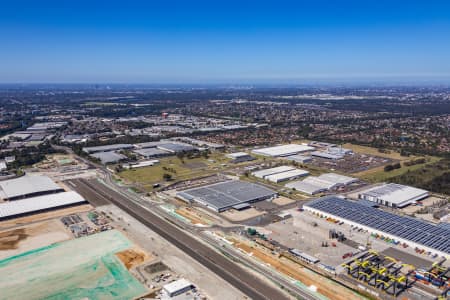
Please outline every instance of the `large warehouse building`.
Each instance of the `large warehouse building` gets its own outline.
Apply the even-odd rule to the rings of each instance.
[[[302,181],[297,181],[286,184],[285,186],[307,194],[314,195],[322,192],[331,190],[357,182],[359,179],[334,173],[327,173],[321,175],[317,177],[311,176],[307,178]]]
[[[290,166],[278,166],[280,167],[276,167],[267,169],[258,170],[251,173],[254,176],[263,179],[265,179],[266,176],[268,176],[285,172],[295,170],[295,168]]]
[[[115,151],[126,149],[132,149],[133,147],[133,145],[129,144],[112,144],[114,145],[109,145],[90,147],[84,147],[82,150],[87,153],[90,154],[98,152]]]
[[[0,181],[0,198],[4,200],[8,200],[10,201],[15,200],[47,194],[59,192],[63,191],[63,189],[47,176],[35,175],[25,175],[15,179]]]
[[[396,208],[401,208],[420,200],[429,196],[429,192],[425,190],[398,184],[390,183],[368,189],[359,193],[358,197],[361,199],[371,201],[383,205]]]
[[[353,226],[367,230],[372,233],[381,235],[409,245],[414,248],[416,247],[444,257],[449,257],[450,251],[450,229],[445,228],[428,223],[424,221],[409,217],[401,216],[387,212],[362,204],[335,196],[327,196],[313,200],[302,207],[306,210],[324,217],[329,217]]]
[[[158,142],[151,142],[135,144],[134,147],[136,148],[133,152],[147,158],[164,156],[173,155],[177,153],[198,150],[198,148],[186,143],[172,141],[170,140],[162,140]]]
[[[301,169],[295,169],[293,170],[284,172],[276,174],[273,174],[265,177],[266,180],[277,183],[280,182],[296,179],[309,175],[309,172]]]
[[[177,193],[177,197],[188,202],[197,202],[208,207],[218,212],[221,212],[231,208],[239,209],[243,205],[276,197],[278,193],[261,185],[237,180],[233,180],[209,185],[197,188],[185,190]]]
[[[307,145],[295,144],[286,144],[288,145],[284,145],[264,148],[258,149],[254,149],[252,152],[255,154],[266,156],[275,157],[281,157],[295,155],[299,153],[315,150],[315,148]]]
[[[102,164],[115,163],[119,162],[119,161],[127,159],[127,158],[125,155],[118,153],[114,151],[107,151],[103,152],[97,152],[90,155],[100,160]]]
[[[291,182],[285,185],[285,187],[293,189],[310,195],[314,195],[328,190],[332,188],[334,184],[327,181],[321,180],[317,177],[311,176],[303,180]]]
[[[0,220],[4,220],[47,211],[58,208],[62,208],[82,204],[87,202],[81,195],[73,191],[68,192],[64,192],[34,197],[29,198],[15,201],[11,201],[3,203],[0,203]]]

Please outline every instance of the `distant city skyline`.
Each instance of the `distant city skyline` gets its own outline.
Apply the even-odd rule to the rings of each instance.
[[[27,1],[2,3],[0,14],[0,83],[192,83],[278,83],[293,84],[301,82],[399,82],[446,83],[450,81],[450,3],[446,1],[225,1],[82,1],[67,4],[60,1]]]

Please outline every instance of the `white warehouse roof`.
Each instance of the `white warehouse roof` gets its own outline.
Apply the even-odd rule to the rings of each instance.
[[[0,203],[0,219],[35,212],[42,210],[54,208],[86,202],[86,200],[80,195],[73,191],[68,192],[64,192],[41,196],[29,198],[21,200],[11,201]]]
[[[393,204],[399,207],[405,206],[428,196],[429,192],[425,190],[417,188],[393,183],[390,183],[368,189],[359,193],[359,197],[362,199],[381,203],[379,202],[385,201],[381,204],[383,204],[391,206]]]
[[[254,149],[252,152],[256,154],[275,157],[276,156],[286,156],[298,154],[298,153],[308,151],[315,150],[315,148],[310,146],[297,144],[286,144],[288,145],[284,145],[272,147],[258,149]]]
[[[226,157],[233,159],[237,159],[237,158],[249,156],[249,154],[245,152],[234,152],[236,153],[232,153],[226,154]]]
[[[329,190],[334,188],[339,185],[339,183],[333,182],[323,179],[319,177],[310,176],[302,181],[296,181],[285,185],[286,187],[295,189],[302,192],[312,195],[321,192]]]
[[[297,190],[298,191],[308,194],[313,195],[327,190],[327,188],[310,182],[309,183],[306,179],[302,181],[296,181],[286,184],[285,187]]]
[[[178,293],[179,292],[187,289],[193,287],[192,283],[191,283],[187,280],[183,278],[178,280],[177,280],[163,286],[163,288],[169,295],[173,295]]]
[[[290,166],[280,166],[278,167],[277,167],[266,169],[256,171],[252,172],[252,175],[259,178],[264,178],[267,176],[284,172],[295,170],[295,168]]]
[[[343,185],[347,185],[358,181],[358,179],[353,177],[346,176],[334,173],[327,173],[319,176],[318,177],[318,178],[334,183]]]
[[[309,172],[301,169],[295,169],[290,171],[274,174],[270,175],[265,177],[265,179],[273,182],[279,182],[284,181],[309,175]]]
[[[115,151],[125,149],[130,149],[134,147],[133,145],[129,144],[114,144],[110,145],[99,146],[89,147],[84,147],[82,150],[87,153],[91,153],[109,151]]]
[[[0,181],[0,198],[7,199],[15,198],[16,197],[20,197],[32,194],[62,190],[63,189],[59,186],[52,180],[49,177],[40,175],[25,175],[15,179]]]

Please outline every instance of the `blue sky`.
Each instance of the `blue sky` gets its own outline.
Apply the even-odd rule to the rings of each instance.
[[[6,1],[0,0],[0,82],[139,83],[277,82],[294,82],[306,79],[337,79],[410,78],[450,78],[450,1],[397,1],[371,0],[349,1],[342,0],[276,1],[194,1],[131,1]]]

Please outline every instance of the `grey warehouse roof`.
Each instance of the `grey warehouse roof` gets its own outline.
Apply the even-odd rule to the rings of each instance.
[[[445,228],[438,226],[416,219],[410,217],[400,216],[370,207],[334,196],[327,196],[310,201],[305,207],[309,207],[362,225],[418,244],[446,253],[450,253],[450,229]]]
[[[7,199],[24,196],[32,194],[47,192],[57,191],[63,189],[52,180],[48,176],[35,175],[26,175],[18,178],[2,181],[0,181],[0,198]]]
[[[276,195],[276,192],[265,187],[264,186],[252,183],[240,181],[227,181],[202,187],[186,190],[178,194],[188,200],[192,199],[209,206],[219,211],[239,204],[246,203],[269,198]]]
[[[197,148],[191,145],[179,143],[164,143],[157,146],[159,149],[168,151],[176,153],[184,151],[191,151],[197,149]]]
[[[91,147],[84,147],[82,150],[87,153],[91,153],[107,151],[112,151],[116,150],[129,149],[133,148],[133,145],[129,144],[112,144],[114,145],[110,145]]]
[[[101,160],[101,161],[103,164],[110,163],[114,163],[127,158],[127,157],[119,153],[117,153],[113,151],[109,151],[105,152],[99,152],[91,154],[91,156]]]
[[[133,152],[145,157],[151,157],[162,156],[171,154],[170,152],[162,150],[155,148],[142,148],[144,149],[133,150]]]

